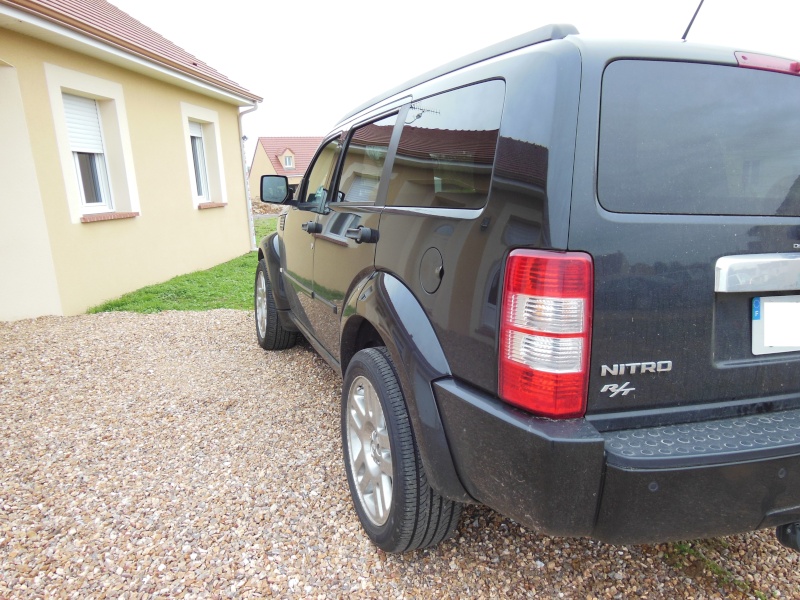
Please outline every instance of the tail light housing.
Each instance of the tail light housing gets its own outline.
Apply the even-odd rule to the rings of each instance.
[[[520,249],[512,252],[507,260],[503,291],[500,335],[499,370],[499,395],[505,401],[536,414],[552,418],[573,418],[585,415],[588,382],[593,288],[593,264],[590,255],[579,252],[562,252]]]

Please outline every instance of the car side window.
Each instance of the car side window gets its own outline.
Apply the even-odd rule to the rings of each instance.
[[[487,202],[505,94],[505,83],[499,80],[491,80],[415,101],[406,115],[394,163],[386,201],[387,206],[410,207],[464,208],[482,208]]]
[[[337,200],[347,202],[374,203],[377,198],[380,181],[397,115],[393,115],[383,119],[355,129],[348,144],[344,159]]]
[[[335,138],[327,143],[317,155],[309,171],[303,193],[304,197],[298,199],[301,203],[305,203],[307,207],[318,209],[323,207],[328,198],[335,168],[341,151],[341,138]]]

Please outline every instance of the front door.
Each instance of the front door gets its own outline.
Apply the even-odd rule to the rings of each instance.
[[[287,295],[292,313],[306,333],[313,333],[313,320],[310,315],[314,312],[313,290],[315,235],[321,210],[326,204],[328,194],[341,150],[341,140],[337,137],[327,142],[320,150],[312,163],[306,180],[301,186],[296,203],[281,220],[281,237],[283,244],[281,251],[281,258]]]

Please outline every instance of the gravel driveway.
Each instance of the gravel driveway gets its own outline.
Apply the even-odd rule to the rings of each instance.
[[[770,532],[681,544],[622,547],[580,539],[558,539],[532,533],[485,508],[467,507],[457,537],[433,549],[393,557],[376,550],[360,529],[347,492],[338,433],[339,379],[306,345],[281,353],[266,353],[256,346],[249,312],[220,310],[202,313],[104,314],[0,324],[0,598],[303,597],[446,598],[653,598],[800,597],[800,556],[781,547]]]

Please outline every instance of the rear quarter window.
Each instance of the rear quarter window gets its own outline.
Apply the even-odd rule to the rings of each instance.
[[[487,201],[499,131],[506,84],[498,79],[461,88],[414,102],[406,115],[392,171],[386,202],[388,206],[411,207],[467,208],[482,208]]]
[[[651,61],[620,60],[612,63],[605,70],[602,89],[597,191],[600,204],[609,211],[628,213],[719,215],[800,215],[800,79],[796,76],[721,65]]]

